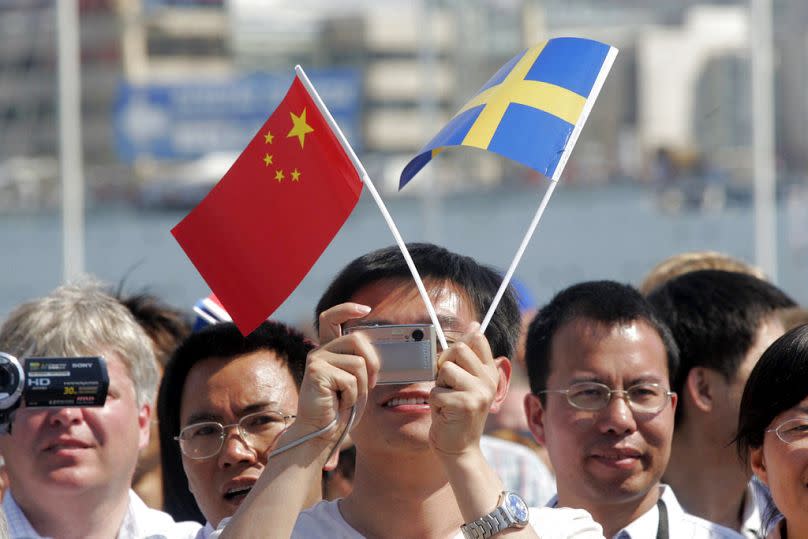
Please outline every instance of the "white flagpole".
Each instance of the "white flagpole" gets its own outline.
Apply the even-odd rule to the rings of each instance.
[[[774,114],[772,48],[772,27],[771,0],[751,0],[750,5],[750,26],[750,45],[752,88],[754,197],[755,262],[773,282],[777,282],[777,236],[776,173],[774,143]]]
[[[78,5],[76,0],[59,0],[56,5],[58,44],[58,100],[59,122],[59,150],[62,199],[63,275],[63,280],[68,281],[82,274],[84,270],[84,184],[82,166],[81,119],[80,114],[80,66]]]
[[[584,106],[580,116],[571,134],[564,151],[554,171],[551,182],[527,231],[493,300],[491,305],[482,322],[480,331],[484,333],[502,297],[507,289],[514,272],[521,259],[528,244],[542,216],[548,202],[553,193],[564,168],[584,125],[618,53],[616,48],[610,47]]]
[[[422,280],[401,236],[392,218],[369,176],[336,122],[333,118],[314,87],[309,80],[301,66],[297,65],[294,69],[307,90],[349,157],[364,183],[368,189],[380,210],[398,245],[412,274],[419,292],[426,306],[430,318],[436,329],[438,339],[444,350],[448,348],[447,342],[433,305],[427,293]]]
[[[502,297],[507,289],[513,275],[536,228],[553,193],[558,182],[554,179],[548,187],[536,213],[528,228],[524,237],[509,267],[486,315],[481,325],[481,332],[485,331]]]

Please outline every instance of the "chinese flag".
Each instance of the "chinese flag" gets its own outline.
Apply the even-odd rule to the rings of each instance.
[[[299,78],[295,78],[285,97],[218,184],[171,232],[243,334],[247,335],[276,310],[299,284],[339,230],[357,204],[363,185],[356,169]]]

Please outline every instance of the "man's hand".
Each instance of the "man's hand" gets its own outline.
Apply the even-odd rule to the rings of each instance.
[[[369,389],[375,386],[379,368],[379,360],[375,350],[364,335],[357,333],[336,338],[320,348],[309,353],[306,364],[305,373],[299,395],[297,417],[290,430],[311,432],[329,424],[338,414],[347,420],[347,411],[353,406],[357,407],[357,423],[367,401]],[[338,432],[330,432],[322,436],[335,440],[340,430],[335,428]]]
[[[375,386],[379,368],[379,360],[375,350],[361,333],[341,336],[341,325],[348,320],[365,316],[371,311],[369,307],[354,303],[344,303],[327,310],[320,314],[320,335],[321,347],[309,353],[299,396],[296,420],[279,441],[278,446],[328,425],[339,413],[341,426],[345,426],[348,416],[347,412],[353,405],[358,409],[354,423],[358,422],[367,400],[369,389]],[[335,428],[319,437],[324,440],[335,441],[342,432],[342,428]]]
[[[330,308],[322,312],[319,317],[319,341],[321,345],[324,345],[332,340],[342,336],[342,324],[350,320],[364,317],[372,311],[370,307],[356,303],[346,302]]]
[[[479,330],[479,325],[475,322],[471,329],[457,342],[444,351],[439,359],[439,368],[435,386],[431,392],[429,400],[432,410],[432,425],[430,431],[430,444],[434,452],[439,456],[458,456],[471,449],[478,448],[490,407],[495,397],[499,380],[499,371],[495,363],[488,341]]]

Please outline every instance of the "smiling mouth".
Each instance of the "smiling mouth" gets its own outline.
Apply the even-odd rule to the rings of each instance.
[[[384,404],[384,407],[389,408],[406,405],[424,405],[428,404],[427,399],[425,398],[420,398],[413,397],[409,398],[395,398],[391,399]]]

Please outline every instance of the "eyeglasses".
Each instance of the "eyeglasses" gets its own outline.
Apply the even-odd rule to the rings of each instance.
[[[295,416],[273,411],[264,411],[245,415],[236,423],[224,425],[218,422],[202,422],[189,425],[182,429],[179,434],[174,440],[178,441],[182,452],[186,457],[196,460],[206,459],[217,455],[223,446],[227,431],[233,427],[237,427],[239,437],[250,447],[258,453],[262,453],[269,449]]]
[[[660,412],[675,393],[667,390],[657,383],[643,383],[632,386],[625,390],[619,389],[612,389],[602,383],[592,382],[582,382],[571,385],[568,389],[558,390],[547,390],[539,391],[538,394],[547,393],[557,393],[565,395],[570,405],[580,410],[595,411],[605,408],[610,402],[613,395],[626,399],[631,411],[638,413],[651,414]]]
[[[775,432],[778,438],[786,444],[808,447],[808,418],[798,418],[785,421],[773,429],[766,430],[766,432]]]

